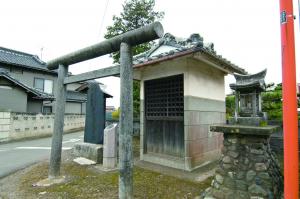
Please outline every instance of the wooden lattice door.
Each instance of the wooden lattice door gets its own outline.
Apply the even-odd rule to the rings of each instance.
[[[163,78],[145,81],[145,128],[146,144],[145,148],[146,152],[158,153],[182,157],[184,153],[184,114],[183,79],[183,75],[172,76]]]

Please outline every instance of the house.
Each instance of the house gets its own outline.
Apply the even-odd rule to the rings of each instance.
[[[10,110],[14,112],[41,113],[52,113],[55,111],[54,104],[56,89],[57,71],[47,70],[46,63],[40,60],[38,56],[10,49],[6,48],[0,47],[0,96],[1,94],[0,103],[0,109],[5,110]],[[65,113],[81,114],[85,114],[86,93],[77,91],[75,90],[83,84],[81,83],[75,83],[67,86],[66,110]]]
[[[159,42],[159,44],[148,51],[134,57],[134,78],[140,81],[141,88],[140,93],[141,106],[140,111],[140,126],[141,132],[140,157],[144,161],[189,171],[218,159],[221,154],[220,149],[223,143],[223,138],[221,134],[208,131],[211,124],[220,124],[225,123],[225,88],[224,77],[228,74],[238,73],[241,74],[248,74],[245,70],[235,65],[216,53],[213,44],[204,44],[203,39],[199,34],[192,34],[188,39],[179,39],[168,33],[167,32]]]

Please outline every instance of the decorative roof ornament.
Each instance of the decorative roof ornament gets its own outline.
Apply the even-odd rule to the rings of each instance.
[[[232,63],[216,53],[213,43],[204,43],[204,39],[200,34],[196,33],[191,34],[189,37],[184,39],[176,37],[170,33],[166,33],[159,41],[157,45],[154,46],[149,50],[143,53],[134,56],[133,61],[134,65],[145,65],[150,63],[162,61],[167,57],[169,59],[172,57],[182,56],[188,54],[200,52],[213,59],[220,63],[222,67],[224,67],[231,72],[234,72],[242,74],[248,74],[245,70]]]

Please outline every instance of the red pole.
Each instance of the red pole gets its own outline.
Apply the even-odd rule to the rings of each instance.
[[[284,199],[298,199],[299,194],[298,185],[298,140],[298,124],[297,107],[296,84],[295,52],[294,29],[294,24],[293,5],[292,0],[280,0],[281,29],[282,55],[282,69],[283,91],[283,120],[284,142]]]

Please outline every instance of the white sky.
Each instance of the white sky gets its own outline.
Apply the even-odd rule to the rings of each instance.
[[[273,82],[277,83],[281,82],[281,64],[280,31],[279,1],[269,0],[196,0],[174,1],[156,0],[156,10],[165,11],[165,17],[162,22],[165,31],[179,37],[187,37],[193,33],[198,33],[204,37],[204,42],[214,42],[216,52],[251,73],[256,73],[267,67],[268,71],[266,79],[267,83]],[[112,15],[121,13],[123,0],[109,0],[104,20],[102,22],[107,0],[89,0],[82,1],[60,0],[28,0],[24,1],[14,0],[1,0],[0,22],[1,26],[0,37],[0,46],[30,53],[41,56],[41,48],[43,48],[42,59],[46,61],[104,40],[103,36],[107,26],[112,24]],[[71,66],[70,71],[75,74],[110,66],[113,61],[107,56]],[[107,85],[107,90],[115,97],[108,101],[108,105],[119,106],[119,79],[111,77],[99,80]],[[294,13],[297,17],[295,24],[297,66],[300,62],[300,39],[298,3],[294,0]],[[226,93],[230,92],[228,82],[234,82],[234,78],[229,75],[226,79]],[[300,73],[298,69],[297,76],[299,82]]]

